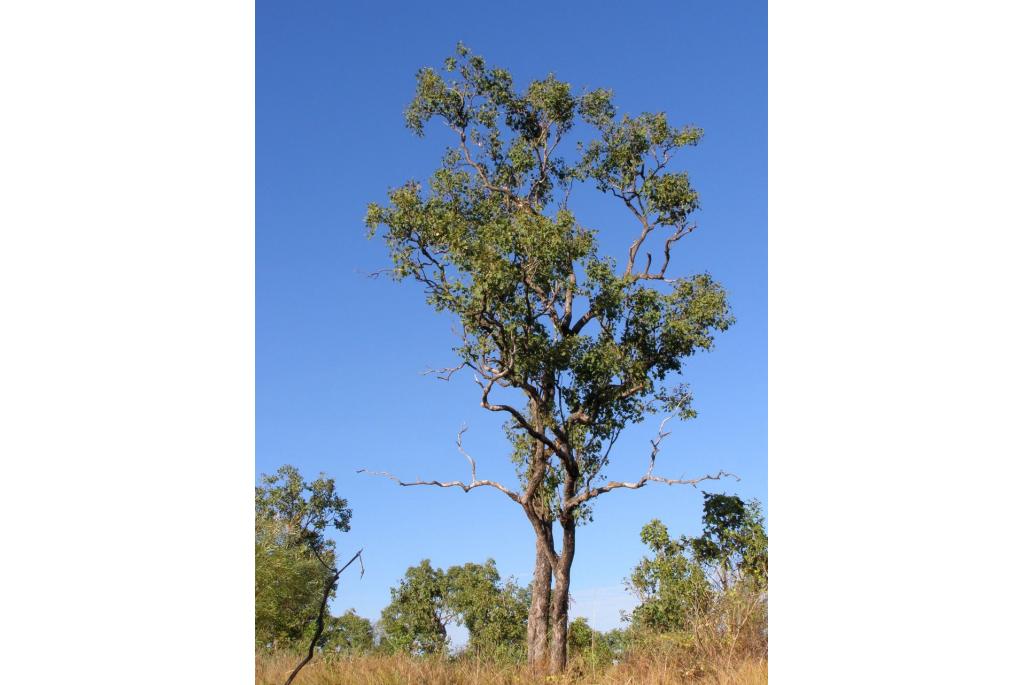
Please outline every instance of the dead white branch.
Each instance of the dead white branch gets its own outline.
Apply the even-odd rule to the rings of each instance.
[[[731,477],[738,481],[739,477],[734,474],[721,470],[715,474],[708,474],[694,478],[669,478],[653,474],[661,443],[670,433],[663,428],[670,417],[666,417],[660,424],[657,436],[651,441],[652,447],[648,469],[641,479],[634,482],[611,481],[602,486],[595,488],[588,487],[583,492],[568,500],[564,505],[567,509],[578,506],[591,499],[609,491],[620,488],[633,489],[638,489],[650,482],[656,482],[671,485],[689,485],[696,487],[698,483],[711,480],[718,480],[724,477]]]
[[[486,479],[478,479],[476,475],[476,462],[464,449],[462,443],[462,436],[468,429],[464,424],[458,432],[456,442],[458,450],[468,460],[471,470],[471,479],[469,483],[458,480],[446,481],[418,479],[414,481],[404,481],[387,471],[370,471],[366,469],[358,469],[356,473],[365,473],[372,476],[385,477],[404,487],[415,486],[433,486],[445,488],[456,487],[461,488],[465,493],[475,488],[485,486],[494,488],[502,492],[517,503],[523,504],[520,495],[498,482]]]

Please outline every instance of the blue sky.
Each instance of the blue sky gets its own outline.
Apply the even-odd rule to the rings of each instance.
[[[714,351],[691,359],[684,370],[700,416],[674,428],[659,457],[660,474],[694,476],[721,468],[738,473],[742,482],[710,483],[707,488],[767,501],[767,9],[765,3],[650,2],[627,10],[622,3],[383,3],[257,1],[256,340],[257,474],[293,463],[309,478],[322,471],[332,476],[354,510],[352,532],[337,536],[340,553],[365,547],[366,577],[346,576],[334,606],[376,619],[403,570],[425,558],[444,566],[495,558],[501,572],[527,582],[532,571],[533,538],[522,512],[497,491],[408,488],[355,473],[357,468],[382,469],[407,477],[466,478],[467,468],[453,441],[461,424],[469,425],[463,444],[477,460],[479,477],[515,482],[498,417],[480,409],[478,390],[468,375],[445,383],[420,374],[425,368],[447,366],[453,360],[451,322],[429,310],[415,286],[367,277],[388,263],[382,243],[366,239],[363,219],[367,202],[384,200],[387,188],[431,173],[447,140],[442,134],[419,139],[403,127],[402,111],[411,95],[416,68],[439,64],[460,39],[489,62],[509,69],[520,86],[551,72],[578,87],[611,87],[621,112],[666,111],[671,122],[696,124],[706,130],[703,143],[679,156],[675,168],[688,170],[702,200],[697,231],[678,244],[671,264],[677,275],[707,270],[728,289],[738,323],[720,338]],[[651,518],[660,517],[675,535],[699,531],[701,494],[690,488],[651,486],[638,491],[615,491],[596,500],[595,521],[579,531],[572,583],[577,615],[595,616],[602,630],[618,625],[618,610],[631,604],[621,582],[644,552],[638,530]],[[586,196],[577,211],[587,225],[598,226],[604,251],[624,253],[633,229],[626,215]],[[617,444],[608,473],[615,479],[642,476],[657,419],[629,430]]]

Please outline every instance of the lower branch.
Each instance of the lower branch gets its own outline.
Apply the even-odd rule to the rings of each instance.
[[[721,470],[715,475],[709,474],[690,479],[676,478],[668,478],[661,476],[653,475],[657,455],[660,450],[660,444],[670,433],[664,430],[665,424],[670,417],[666,417],[660,424],[658,435],[651,442],[652,448],[648,470],[640,479],[634,482],[626,482],[612,481],[598,488],[587,487],[583,492],[568,500],[564,504],[564,509],[567,511],[578,506],[591,499],[609,491],[620,488],[631,489],[638,489],[644,486],[649,482],[657,482],[672,485],[690,485],[694,487],[701,482],[711,480],[718,480],[724,477],[731,477],[738,481],[739,477],[734,474]]]
[[[520,495],[498,482],[485,479],[476,479],[476,462],[462,447],[462,435],[468,430],[464,425],[458,433],[456,442],[459,450],[471,465],[471,481],[467,483],[457,480],[450,481],[428,480],[405,481],[386,471],[370,471],[366,469],[358,469],[355,473],[364,473],[368,475],[386,477],[404,487],[430,485],[444,488],[459,487],[465,492],[481,486],[488,486],[499,490],[515,502],[522,504],[522,499]]]

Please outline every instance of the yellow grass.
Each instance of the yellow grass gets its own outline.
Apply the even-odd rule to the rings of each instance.
[[[710,665],[696,665],[681,655],[653,651],[633,654],[619,664],[605,667],[592,665],[581,659],[573,660],[564,675],[557,677],[532,675],[525,666],[470,658],[455,659],[419,658],[402,655],[370,655],[330,659],[316,657],[296,678],[293,685],[403,685],[409,683],[428,685],[663,685],[763,685],[769,679],[766,659],[743,657]],[[282,685],[299,658],[292,654],[258,654],[256,662],[256,685]]]

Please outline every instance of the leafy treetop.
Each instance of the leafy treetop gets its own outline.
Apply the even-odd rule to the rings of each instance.
[[[514,458],[521,467],[522,494],[492,484],[520,503],[542,496],[559,519],[583,517],[589,500],[614,486],[595,488],[621,429],[658,410],[692,418],[691,396],[684,383],[668,380],[691,354],[712,348],[715,331],[725,331],[733,321],[723,288],[705,274],[670,279],[667,273],[673,245],[696,227],[690,220],[700,201],[685,172],[668,170],[675,153],[698,142],[703,132],[691,126],[672,127],[663,112],[619,116],[610,90],[578,93],[551,75],[517,91],[507,70],[491,67],[461,44],[440,73],[428,67],[418,71],[416,94],[406,111],[406,124],[418,135],[426,134],[428,122],[439,121],[456,139],[427,183],[411,181],[390,191],[387,204],[370,204],[366,221],[372,235],[383,227],[396,279],[412,278],[423,286],[428,304],[457,318],[461,328],[457,365],[438,373],[444,378],[468,366],[481,389],[481,405],[490,411],[507,413]],[[620,201],[637,230],[622,265],[599,252],[596,229],[581,225],[569,207],[572,188],[588,184]],[[592,137],[571,161],[559,155],[559,144],[578,125],[589,127]],[[503,389],[519,390],[519,402],[491,398]],[[641,254],[652,240],[660,241],[657,269],[652,252]]]

